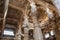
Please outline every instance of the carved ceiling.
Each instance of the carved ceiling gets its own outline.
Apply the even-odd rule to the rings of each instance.
[[[8,10],[7,18],[6,18],[6,24],[11,24],[15,26],[17,25],[18,26],[18,22],[21,22],[22,23],[24,19],[23,19],[25,14],[29,16],[29,21],[32,22],[32,19],[30,15],[31,14],[31,9],[30,9],[31,7],[30,7],[30,4],[28,0],[10,0],[10,2],[9,2],[9,10]],[[47,17],[46,10],[45,8],[48,7],[50,10],[54,14],[54,17],[52,18],[54,20],[56,19],[54,17],[55,17],[55,14],[57,14],[57,12],[55,7],[50,0],[34,0],[34,2],[36,3],[36,6],[37,6],[37,17],[39,22],[45,22],[46,21],[46,18],[48,18],[47,20],[49,21],[49,18]],[[2,19],[4,14],[3,14],[3,8],[2,7],[0,7],[0,16]],[[49,24],[49,26],[52,26]],[[2,24],[2,22],[0,22]],[[46,26],[48,26],[48,24]],[[28,10],[26,11],[26,10]],[[25,12],[27,12],[25,13]],[[0,4],[1,4],[1,3]],[[48,5],[48,6],[47,5]],[[27,13],[27,14],[26,13]],[[58,17],[58,16],[57,17]],[[59,20],[59,19],[58,19]],[[57,23],[58,24],[58,23]],[[2,26],[2,25],[1,26]],[[45,27],[44,28],[45,28]]]

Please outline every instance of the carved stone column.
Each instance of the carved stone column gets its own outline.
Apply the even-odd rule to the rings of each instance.
[[[34,40],[43,40],[43,36],[42,33],[41,28],[40,28],[36,18],[34,17],[33,17],[34,29]]]
[[[28,40],[29,36],[28,38],[28,30],[29,32],[28,25],[28,16],[26,14],[24,17],[23,28],[24,26],[24,40]]]
[[[37,20],[37,9],[35,4],[32,0],[31,7],[31,16],[33,21],[34,29],[34,40],[43,40],[43,37],[41,29]]]
[[[28,35],[28,28],[24,28],[24,40],[28,40],[29,36]]]

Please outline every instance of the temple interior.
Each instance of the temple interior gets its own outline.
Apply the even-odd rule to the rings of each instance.
[[[0,40],[60,40],[60,0],[0,0]]]

